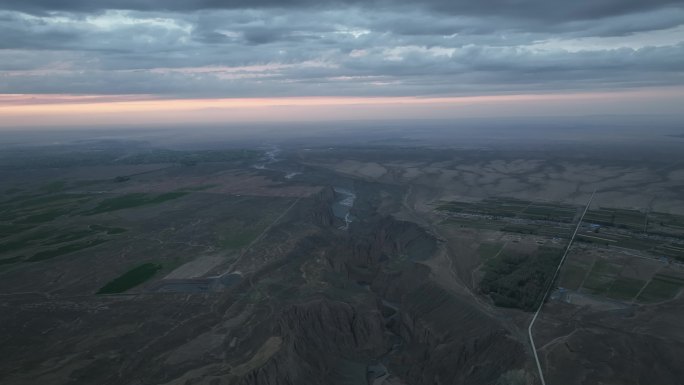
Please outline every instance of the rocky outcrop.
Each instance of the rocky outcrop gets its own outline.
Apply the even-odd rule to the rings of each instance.
[[[522,345],[510,337],[509,333],[500,324],[467,301],[458,298],[432,283],[427,283],[403,298],[401,306],[400,319],[396,327],[396,331],[406,343],[406,347],[395,357],[392,367],[408,382],[416,385],[465,383],[470,384],[492,384],[505,372],[524,365],[526,355]]]
[[[388,348],[383,319],[380,312],[363,304],[356,306],[346,303],[321,298],[286,308],[279,317],[274,332],[282,337],[283,343],[280,351],[263,366],[240,379],[239,385],[280,385],[333,384],[337,381],[329,375],[343,362],[370,360],[384,353]]]
[[[346,261],[346,268],[350,278],[368,282],[372,291],[381,298],[399,305],[398,318],[387,324],[392,332],[401,337],[403,347],[390,357],[391,372],[412,384],[450,384],[454,383],[485,384],[495,383],[502,374],[523,365],[526,357],[523,346],[512,338],[499,322],[473,304],[471,298],[462,298],[430,281],[430,267],[416,262],[433,256],[437,246],[437,240],[418,225],[388,217],[379,222],[372,233],[365,237],[354,236]],[[407,262],[396,267],[396,258],[400,258]]]
[[[348,303],[333,301],[325,299],[318,299],[305,303],[292,306],[285,311],[280,319],[279,326],[282,335],[294,342],[295,350],[301,355],[313,350],[323,351],[342,356],[349,354],[371,357],[384,352],[386,340],[383,335],[384,331],[382,316],[378,310],[360,305],[356,307]]]
[[[312,196],[313,203],[308,210],[308,217],[311,222],[317,225],[325,227],[331,226],[335,223],[335,218],[331,207],[335,200],[335,194],[334,189],[330,186],[326,186],[317,193]]]
[[[437,246],[437,240],[430,234],[415,223],[397,220],[391,217],[386,217],[373,225],[371,231],[362,233],[355,231],[351,232],[346,248],[343,252],[347,263],[352,265],[373,268],[379,267],[381,263],[397,257],[405,258],[416,261],[427,259],[434,254]]]
[[[326,185],[321,191],[317,193],[316,197],[319,199],[328,203],[332,203],[334,202],[336,198],[336,194],[333,187],[329,185]]]
[[[365,372],[365,365],[382,358],[392,374],[413,385],[432,384],[494,384],[503,373],[523,366],[526,356],[523,346],[512,338],[497,320],[485,313],[468,298],[462,298],[431,281],[429,266],[418,262],[432,256],[437,248],[437,240],[428,232],[416,224],[386,217],[351,229],[345,242],[327,255],[327,266],[350,281],[369,284],[370,293],[364,300],[353,299],[349,303],[321,298],[291,305],[283,309],[274,323],[273,334],[282,337],[282,347],[267,363],[241,378],[240,385],[336,384],[344,382],[351,370]],[[383,300],[398,304],[398,311],[385,305]],[[402,340],[397,349],[396,339]],[[384,318],[381,309],[387,310]]]

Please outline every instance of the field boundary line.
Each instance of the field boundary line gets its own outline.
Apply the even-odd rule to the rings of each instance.
[[[253,246],[262,240],[266,235],[281,219],[287,215],[296,204],[300,201],[302,197],[297,197],[295,201],[289,206],[270,224],[253,240],[245,247],[243,248],[238,257],[228,268],[225,273],[219,275],[219,277],[222,277],[232,273],[234,268],[242,259],[246,254],[252,250]]]

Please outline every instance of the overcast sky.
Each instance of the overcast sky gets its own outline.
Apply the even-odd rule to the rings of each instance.
[[[232,1],[130,0],[108,1],[86,0],[0,0],[0,94],[29,94],[41,100],[51,95],[106,95],[128,101],[140,98],[175,99],[318,97],[444,97],[541,94],[634,93],[681,87],[684,83],[684,3],[680,0],[446,0],[408,1],[242,0]],[[0,107],[7,109],[17,97],[0,96]]]

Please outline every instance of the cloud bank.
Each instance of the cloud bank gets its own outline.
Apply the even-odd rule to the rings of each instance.
[[[0,2],[0,94],[153,95],[170,98],[342,96],[365,97],[406,96],[465,96],[557,92],[596,92],[684,85],[684,5],[681,1],[593,0],[567,1],[457,0],[401,1],[279,1],[273,0],[227,1],[133,0],[101,1],[7,0]]]

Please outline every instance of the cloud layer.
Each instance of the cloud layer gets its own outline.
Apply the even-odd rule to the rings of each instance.
[[[117,1],[49,0],[7,1],[0,2],[0,94],[151,94],[170,97],[382,96],[432,96],[587,91],[680,85],[684,84],[684,6],[681,1],[591,0],[569,1],[456,0],[407,1],[279,1],[273,0],[239,1],[121,0]]]

